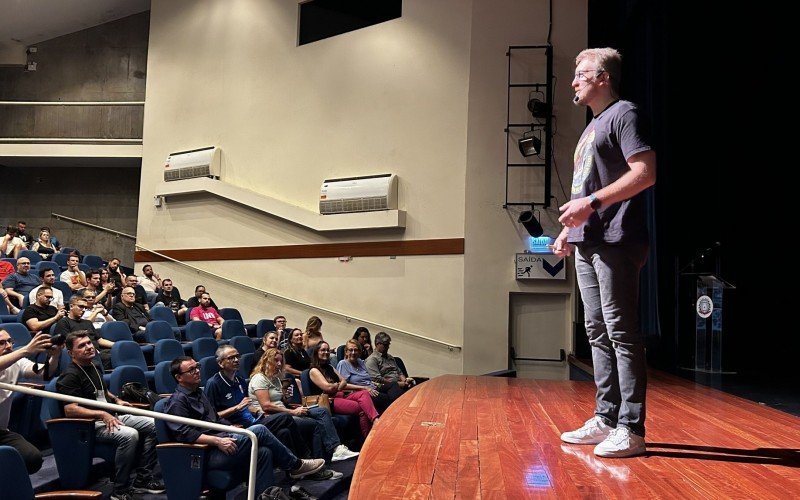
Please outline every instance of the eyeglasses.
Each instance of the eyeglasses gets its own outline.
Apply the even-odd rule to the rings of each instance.
[[[135,295],[135,293],[133,292],[123,292],[122,295]]]
[[[3,347],[7,345],[13,345],[14,343],[13,337],[8,339],[0,339],[0,347]]]
[[[188,374],[186,373],[193,374],[199,372],[200,369],[198,363],[191,368],[188,369],[184,371],[181,371],[180,374]]]
[[[353,348],[346,349],[346,352],[349,353],[355,353],[359,352],[359,349],[354,348]]]
[[[606,71],[602,69],[592,69],[590,70],[575,71],[574,78],[583,81],[588,81],[588,73],[595,73],[595,78]]]
[[[223,359],[231,361],[233,360],[237,360],[241,358],[241,355],[237,354],[236,355],[232,355],[225,358]]]
[[[52,296],[44,296],[44,297],[47,301],[51,301],[55,298]]]

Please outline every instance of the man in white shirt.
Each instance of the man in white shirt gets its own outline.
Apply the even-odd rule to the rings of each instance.
[[[76,291],[87,286],[85,274],[78,267],[79,257],[73,254],[68,257],[67,262],[68,269],[61,274],[60,281],[67,283],[70,288],[74,291]]]
[[[29,294],[29,303],[32,304],[36,302],[36,294],[40,288],[48,288],[52,289],[53,295],[53,299],[49,304],[55,307],[60,308],[64,307],[64,299],[62,291],[53,287],[56,278],[53,270],[49,268],[44,268],[39,271],[39,275],[42,280],[42,284],[31,290]]]
[[[144,276],[138,277],[138,284],[145,290],[148,304],[150,305],[154,304],[159,292],[162,287],[162,281],[159,276],[160,275],[154,273],[152,266],[148,264],[143,267],[143,272]]]
[[[13,340],[5,330],[0,330],[0,382],[8,384],[16,384],[20,377],[31,378],[43,378],[44,367],[30,361],[27,357],[46,351],[48,352],[47,373],[48,378],[54,375],[57,370],[63,344],[58,346],[51,345],[49,335],[41,333],[35,335],[27,345],[15,351],[13,349]],[[29,474],[33,474],[41,468],[43,459],[40,451],[18,434],[7,429],[12,406],[13,396],[12,391],[0,390],[0,445],[6,445],[11,446],[18,450],[24,461]]]

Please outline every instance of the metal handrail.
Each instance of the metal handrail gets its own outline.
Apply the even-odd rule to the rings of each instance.
[[[89,227],[107,232],[114,234],[118,236],[122,236],[131,239],[136,240],[136,235],[132,235],[101,226],[77,219],[73,218],[60,214],[55,213],[51,213],[51,217],[53,217],[59,220],[64,220]]]
[[[0,382],[0,389],[22,393],[35,396],[54,399],[70,403],[78,403],[84,406],[96,407],[100,409],[148,417],[191,426],[245,435],[251,440],[250,458],[249,479],[247,486],[247,500],[255,500],[256,469],[258,446],[257,436],[250,430],[163,413],[88,399],[71,396],[63,394]]]
[[[190,268],[196,272],[205,274],[237,286],[251,290],[260,294],[267,298],[277,298],[294,304],[324,312],[331,315],[343,318],[348,322],[355,321],[369,324],[384,330],[388,330],[443,346],[447,347],[449,351],[462,350],[461,346],[452,344],[411,332],[333,310],[311,304],[275,293],[237,281],[187,263],[143,246],[136,243],[136,248],[140,249],[169,261]],[[51,213],[52,217],[65,220],[90,227],[133,239],[137,239],[135,235],[131,235],[59,214]]]
[[[15,106],[35,105],[38,106],[143,106],[146,101],[0,101],[0,105]]]

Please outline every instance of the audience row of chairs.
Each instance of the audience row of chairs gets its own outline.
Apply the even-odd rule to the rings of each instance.
[[[53,254],[50,260],[44,260],[39,253],[32,250],[24,250],[20,252],[16,258],[8,257],[2,259],[10,262],[15,265],[18,258],[27,257],[33,266],[41,262],[50,262],[62,267],[65,270],[67,266],[67,260],[70,254],[75,249],[67,248],[68,252],[61,251]],[[94,255],[81,256],[81,263],[88,268],[99,268],[103,267],[107,264],[100,256]]]

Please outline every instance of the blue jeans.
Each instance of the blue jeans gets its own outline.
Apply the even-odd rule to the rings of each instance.
[[[613,426],[625,426],[638,435],[645,437],[646,359],[644,342],[640,329],[638,313],[640,271],[647,259],[648,244],[599,245],[591,244],[578,244],[576,250],[576,274],[584,306],[585,324],[593,359],[594,377],[597,388],[595,414]]]
[[[269,487],[275,484],[273,473],[273,464],[282,469],[292,469],[296,467],[298,459],[271,433],[263,425],[257,424],[247,428],[256,435],[258,442],[258,449],[256,479],[256,494],[258,495]],[[232,470],[247,466],[250,454],[250,439],[241,434],[232,434],[228,436],[236,440],[237,450],[233,455],[227,455],[215,447],[211,449],[208,465],[209,469]]]
[[[130,476],[135,464],[138,476],[145,478],[150,478],[157,462],[155,449],[156,441],[154,420],[152,418],[125,414],[117,417],[124,425],[112,432],[108,431],[105,424],[101,421],[95,421],[96,438],[98,442],[113,442],[117,444],[115,456],[115,478],[114,493],[127,492],[131,485]]]

